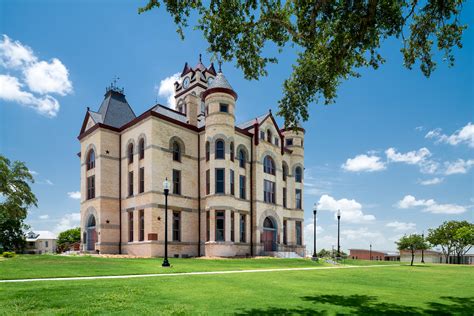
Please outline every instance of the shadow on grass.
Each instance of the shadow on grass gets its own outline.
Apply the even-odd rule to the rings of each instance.
[[[447,303],[435,302],[429,302],[425,308],[421,307],[406,306],[392,303],[379,302],[377,297],[364,295],[352,295],[348,296],[336,295],[319,295],[315,296],[306,296],[301,298],[305,301],[317,304],[333,305],[333,307],[344,307],[348,312],[336,311],[336,315],[409,315],[414,316],[437,315],[473,315],[474,305],[474,297],[460,298],[462,297],[441,297],[439,298]],[[310,308],[288,308],[290,309],[272,307],[265,309],[250,309],[237,313],[237,315],[292,315],[296,314],[303,315],[329,315],[328,311],[321,306]],[[331,315],[335,313],[331,311]]]

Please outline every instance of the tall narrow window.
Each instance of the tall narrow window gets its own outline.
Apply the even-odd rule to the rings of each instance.
[[[301,189],[296,189],[295,192],[295,203],[296,209],[302,209],[302,204],[301,193]]]
[[[215,159],[225,159],[225,145],[223,140],[217,140],[215,143]]]
[[[235,240],[235,235],[234,237],[235,231],[235,212],[231,212],[231,241],[234,242]]]
[[[246,242],[246,215],[244,214],[240,214],[240,242]]]
[[[287,245],[287,220],[284,220],[283,223],[283,244]]]
[[[246,155],[244,151],[244,150],[240,149],[242,150],[239,150],[239,165],[241,168],[245,168],[246,160]]]
[[[139,213],[139,226],[140,224],[139,231],[139,241],[144,241],[145,231],[144,225],[145,226],[144,220],[145,222],[144,215],[144,210],[140,210]]]
[[[234,149],[234,144],[232,141],[230,144],[230,160],[233,161],[234,161],[234,154],[235,156]]]
[[[133,155],[134,150],[133,146],[134,147],[132,143],[131,142],[128,146],[128,162],[129,164],[133,163]]]
[[[299,183],[303,182],[302,181],[302,168],[300,167],[296,167],[295,170],[295,181]]]
[[[230,191],[231,195],[234,195],[235,193],[235,188],[234,171],[232,170],[230,170]]]
[[[242,175],[240,175],[239,178],[239,197],[242,199],[246,199],[246,176]]]
[[[228,104],[220,103],[220,112],[228,113]]]
[[[224,175],[225,169],[217,168],[215,170],[215,193],[225,193],[225,173]]]
[[[286,163],[284,162],[282,165],[282,173],[283,181],[287,181],[288,171],[288,167]]]
[[[133,171],[130,171],[128,174],[128,196],[133,196],[134,189],[133,186]]]
[[[265,131],[260,131],[260,138],[261,140],[265,140]]]
[[[139,145],[139,157],[140,159],[144,159],[145,151],[145,142],[143,138],[141,140],[140,138]]]
[[[301,221],[296,221],[296,241],[297,245],[302,245],[302,225]]]
[[[95,168],[95,153],[93,149],[90,149],[87,156],[87,161],[86,166],[87,164],[87,170],[89,170]]]
[[[206,161],[209,161],[210,157],[210,143],[207,141],[205,145]]]
[[[179,212],[173,212],[173,241],[181,241],[180,227],[181,221],[181,213]]]
[[[267,141],[270,143],[272,143],[272,132],[269,130],[271,129],[267,130]]]
[[[216,211],[216,217],[215,222],[216,220],[215,227],[216,225],[215,240],[218,241],[225,241],[225,211]]]
[[[210,193],[210,170],[206,170],[206,195],[209,195]]]
[[[264,171],[265,173],[275,175],[275,164],[273,160],[270,156],[266,156],[264,159]]]
[[[206,214],[206,241],[210,241],[210,211],[207,211]]]
[[[94,175],[87,177],[87,199],[91,199],[95,198],[95,175]]]
[[[134,224],[133,215],[133,211],[128,213],[128,217],[129,235],[129,242],[133,242],[134,240]]]
[[[274,204],[275,202],[275,183],[271,181],[265,180],[264,181],[264,200],[266,203],[270,203]]]
[[[178,170],[173,169],[173,193],[179,195],[181,194],[181,172]]]
[[[180,162],[181,160],[181,148],[178,142],[174,141],[176,142],[173,142],[172,151],[173,149],[173,160],[176,161]]]
[[[287,189],[285,186],[283,189],[283,207],[286,208],[287,208]]]
[[[144,171],[144,167],[143,167],[139,169],[139,193],[143,193],[144,191],[145,184]]]
[[[286,146],[292,146],[293,144],[293,139],[292,138],[288,138],[287,140],[286,138]]]
[[[279,138],[277,137],[275,137],[274,142],[275,145],[278,146],[279,146]]]

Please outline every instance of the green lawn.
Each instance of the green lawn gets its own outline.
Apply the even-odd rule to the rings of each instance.
[[[195,275],[103,280],[71,281],[48,281],[21,283],[0,283],[0,314],[108,314],[113,313],[126,315],[137,314],[213,314],[270,315],[287,314],[322,315],[472,315],[474,310],[474,268],[469,266],[425,265],[412,267],[408,266],[366,267],[361,268],[231,274],[225,275]],[[82,275],[98,271],[96,265],[107,265],[116,273],[127,267],[135,273],[161,272],[161,268],[153,266],[160,260],[148,259],[123,259],[73,258],[77,262],[65,260],[61,263],[55,258],[21,257],[0,262],[0,273],[4,276],[5,266],[10,273],[34,276],[35,267],[25,270],[24,265],[39,266],[38,271],[49,272],[48,276],[59,275],[64,276],[68,269],[81,271]],[[279,268],[293,266],[315,266],[313,262],[305,260],[256,259],[208,260],[184,259],[173,261],[175,271],[195,271],[255,268]],[[14,262],[22,273],[15,273]],[[41,260],[50,260],[49,264],[43,264]],[[102,266],[100,275],[107,270]]]

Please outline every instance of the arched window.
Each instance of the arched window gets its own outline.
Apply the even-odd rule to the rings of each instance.
[[[284,162],[283,161],[282,167],[283,181],[286,181],[287,180],[288,172],[288,167],[286,163]]]
[[[215,159],[225,159],[225,145],[223,140],[217,140],[215,144]]]
[[[210,157],[210,143],[207,141],[205,145],[206,159],[206,161],[209,161]]]
[[[264,172],[270,174],[275,175],[275,164],[273,160],[270,156],[266,156],[264,159]]]
[[[133,146],[134,147],[132,143],[130,143],[128,147],[128,164],[133,163],[133,154],[134,150]]]
[[[87,170],[89,170],[95,168],[95,153],[93,149],[90,149],[87,155]]]
[[[233,161],[234,161],[234,144],[232,141],[230,144],[230,160]]]
[[[176,161],[180,162],[181,160],[181,148],[178,142],[175,141],[173,144],[172,148],[173,154],[173,160]]]
[[[299,183],[303,182],[302,181],[302,171],[301,167],[296,167],[295,170],[295,181]]]
[[[272,133],[270,129],[268,129],[267,132],[267,141],[271,143],[272,143]]]
[[[239,152],[239,165],[241,168],[245,168],[246,162],[246,155],[243,149],[240,149]]]
[[[142,159],[144,158],[145,150],[145,142],[143,138],[141,140],[140,138],[139,145],[139,158]]]

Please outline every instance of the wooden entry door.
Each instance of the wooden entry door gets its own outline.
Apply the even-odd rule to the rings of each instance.
[[[95,227],[91,228],[89,227],[87,230],[87,250],[90,251],[94,251],[95,249],[95,245],[97,241],[97,235]]]
[[[275,230],[264,230],[263,235],[262,241],[264,245],[264,250],[265,252],[274,251],[276,250]]]

